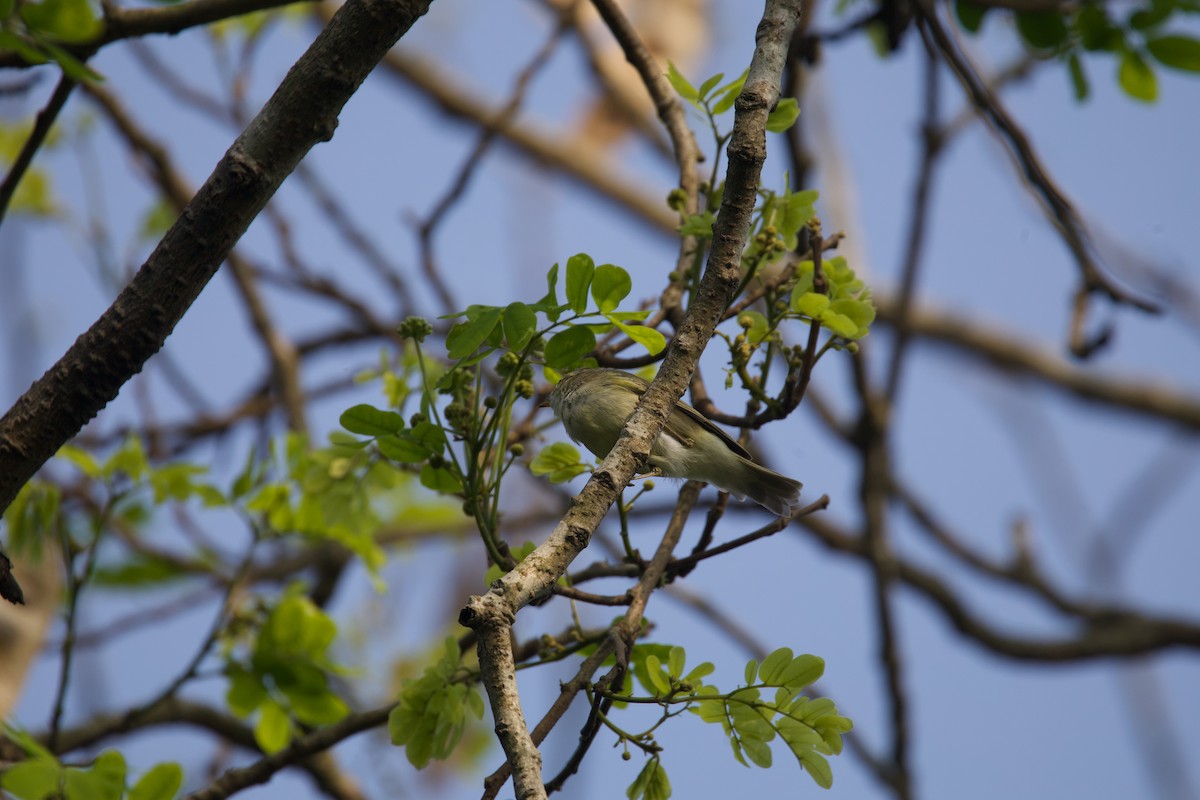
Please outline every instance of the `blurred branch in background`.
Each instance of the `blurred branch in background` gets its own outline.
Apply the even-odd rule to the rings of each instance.
[[[75,408],[69,392],[18,401],[0,433],[6,546],[31,607],[0,620],[0,698],[14,723],[0,743],[5,792],[35,773],[115,775],[112,752],[123,758],[120,786],[173,775],[155,740],[186,741],[177,796],[680,796],[794,792],[796,765],[847,796],[1103,795],[1106,790],[1177,800],[1195,794],[1187,757],[1199,732],[1182,709],[1194,696],[1200,625],[1179,565],[1194,562],[1200,388],[1188,368],[1195,361],[1195,272],[1186,240],[1151,237],[1084,191],[1063,138],[1078,149],[1097,136],[1050,131],[1029,99],[1067,76],[1078,94],[1084,66],[1116,63],[1117,88],[1144,100],[1157,67],[1193,72],[1200,46],[1176,25],[1179,3],[1135,3],[1125,17],[1106,6],[1032,2],[769,4],[756,71],[738,105],[781,136],[744,140],[728,124],[749,61],[754,15],[736,2],[523,0],[482,5],[466,15],[448,0],[394,49],[379,28],[396,26],[407,5],[193,0],[159,9],[65,1],[87,30],[19,3],[0,22],[4,100],[37,118],[0,124],[0,235],[21,234],[20,251],[5,245],[6,357],[41,372],[124,288],[154,242],[163,285],[132,282],[151,318],[119,315],[99,342],[80,338],[66,388],[124,393],[28,484],[30,473],[102,406],[96,402],[53,431],[42,420]],[[731,431],[740,448],[804,481],[809,492],[791,515],[766,521],[728,495],[654,478],[624,479],[643,466],[622,443],[619,467],[566,457],[547,412],[538,410],[558,372],[589,364],[661,372],[650,406],[634,423],[644,449],[687,382],[692,406]],[[855,729],[771,729],[779,762],[768,772],[725,771],[772,763],[759,719],[779,720],[773,699],[854,709]],[[874,336],[839,339],[830,315],[839,268],[869,283]],[[1160,139],[1124,143],[1121,160],[1148,172],[1170,160],[1161,214],[1191,198],[1185,152],[1152,153]],[[267,100],[317,25],[362,11],[346,40],[312,47],[325,88],[286,78],[277,100]],[[1058,239],[1036,248],[1012,232],[1028,226],[982,201],[1009,186],[1034,197]],[[198,178],[243,130],[272,123],[260,157],[228,156],[230,181],[199,191]],[[378,58],[380,78],[362,87],[358,104],[277,118],[279,105],[313,93],[341,103]],[[172,312],[168,289],[224,264],[232,276]],[[965,156],[985,129],[1011,161],[1001,171]],[[768,679],[809,671],[818,652],[830,673],[803,693]],[[1051,720],[1067,745],[1013,731],[1014,720]],[[297,136],[334,143],[266,170]],[[502,757],[477,687],[488,684],[498,737],[516,749]],[[946,244],[968,237],[971,257],[947,268]],[[960,231],[966,196],[990,230]],[[996,773],[994,740],[1003,735],[1006,758],[1025,767]],[[979,396],[937,385],[937,376],[965,376]],[[62,152],[73,150],[84,167],[81,194]],[[114,372],[100,355],[111,345],[130,366]],[[989,272],[1002,248],[1009,292]],[[241,181],[275,185],[244,202]]]

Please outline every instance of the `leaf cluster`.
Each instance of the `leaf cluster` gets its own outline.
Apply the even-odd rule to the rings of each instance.
[[[0,777],[0,786],[6,794],[20,800],[173,800],[183,783],[183,769],[175,762],[160,763],[147,770],[133,785],[127,785],[127,766],[122,754],[115,750],[105,750],[87,767],[65,766],[27,733],[5,725],[5,736],[24,750],[27,758],[7,768]]]
[[[0,0],[0,52],[11,50],[32,66],[55,61],[65,74],[77,81],[102,81],[101,76],[62,46],[85,44],[95,40],[103,33],[104,24],[94,4],[88,0],[41,0],[37,2],[18,2],[14,0]]]
[[[337,624],[308,598],[299,584],[292,584],[267,613],[243,656],[228,654],[224,672],[229,681],[226,700],[231,710],[242,718],[257,713],[254,733],[257,744],[268,754],[278,752],[289,744],[297,732],[297,724],[316,726],[337,722],[348,713],[348,706],[330,687],[329,676],[341,670],[329,660],[328,650],[337,634]]]
[[[778,738],[819,786],[829,788],[832,784],[832,771],[826,757],[841,754],[843,734],[851,730],[854,723],[839,714],[832,700],[805,696],[800,692],[822,676],[825,662],[814,655],[794,655],[790,648],[778,648],[760,663],[752,659],[745,667],[745,684],[727,693],[703,681],[715,668],[707,661],[688,671],[684,648],[644,642],[635,646],[631,655],[631,671],[638,684],[651,695],[644,699],[627,694],[611,696],[617,709],[632,703],[654,703],[663,707],[663,717],[644,733],[630,733],[605,720],[623,741],[632,742],[651,755],[646,767],[628,790],[628,797],[670,796],[670,789],[659,758],[662,748],[653,741],[652,732],[666,720],[686,710],[706,722],[721,725],[738,763],[769,768],[773,761],[770,743]],[[624,691],[628,692],[630,683],[627,679]],[[666,792],[651,796],[651,791]],[[774,694],[763,696],[771,688]]]
[[[963,28],[973,33],[979,31],[987,13],[1011,13],[1018,33],[1025,47],[1040,57],[1060,59],[1066,64],[1076,98],[1081,101],[1088,97],[1090,89],[1082,57],[1088,54],[1111,56],[1117,64],[1117,83],[1130,98],[1152,103],[1158,97],[1158,80],[1153,64],[1188,73],[1200,73],[1200,39],[1181,32],[1177,26],[1183,18],[1200,13],[1200,3],[1195,0],[1141,0],[1130,7],[1094,2],[1072,4],[1067,11],[1031,11],[1009,12],[973,3],[969,0],[955,0],[956,15]]]
[[[396,706],[389,715],[388,728],[393,745],[404,747],[409,763],[421,770],[434,759],[443,760],[449,757],[462,737],[470,714],[476,719],[482,719],[484,708],[483,699],[477,689],[466,681],[466,673],[460,669],[461,652],[454,638],[446,637],[443,655],[417,679],[404,680]]]

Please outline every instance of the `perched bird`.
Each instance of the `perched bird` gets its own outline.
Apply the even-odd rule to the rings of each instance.
[[[707,482],[742,499],[747,497],[779,516],[789,516],[799,497],[802,484],[753,462],[749,453],[726,433],[685,402],[678,402],[652,447],[647,463],[663,476]],[[615,444],[626,421],[649,384],[645,379],[617,370],[597,368],[577,370],[563,377],[550,394],[549,403],[574,441],[581,443],[597,457],[604,458]]]

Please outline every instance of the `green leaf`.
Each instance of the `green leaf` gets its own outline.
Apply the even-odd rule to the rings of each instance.
[[[749,70],[747,69],[741,76],[723,87],[717,90],[717,94],[719,98],[712,107],[712,114],[716,116],[724,113],[733,107],[744,86]]]
[[[794,658],[781,672],[777,678],[779,684],[795,690],[801,689],[820,679],[824,672],[824,660],[819,657],[808,654],[802,654]]]
[[[292,711],[298,720],[308,725],[317,726],[331,724],[344,718],[349,712],[349,708],[343,700],[330,691],[305,691],[300,688],[285,692]]]
[[[419,477],[422,485],[441,494],[456,494],[462,492],[462,486],[457,476],[447,468],[443,467],[436,468],[429,464],[425,464],[422,468]]]
[[[666,337],[656,329],[645,326],[629,325],[617,320],[613,315],[605,315],[609,320],[628,337],[636,343],[641,345],[652,355],[658,355],[666,348]]]
[[[757,766],[761,768],[770,768],[772,764],[772,753],[767,743],[761,740],[750,737],[743,737],[741,743],[744,751],[749,760]]]
[[[700,99],[706,99],[713,88],[717,86],[724,77],[724,73],[717,73],[704,81],[698,91],[698,95]]]
[[[557,333],[548,340],[544,354],[545,361],[548,366],[560,372],[566,370],[582,358],[592,352],[596,345],[595,333],[583,326],[572,326]]]
[[[750,659],[746,665],[744,673],[745,684],[750,685],[754,683],[758,670],[758,661],[755,659]]]
[[[713,235],[713,227],[715,223],[715,216],[711,210],[706,210],[700,213],[688,215],[682,223],[678,226],[677,231],[684,236],[693,236],[710,239]]]
[[[93,581],[96,586],[110,588],[120,587],[124,589],[157,588],[168,582],[193,577],[195,574],[176,561],[166,559],[148,553],[144,555],[134,555],[117,563],[97,567],[93,576]]]
[[[1079,103],[1086,99],[1089,93],[1089,85],[1080,59],[1077,54],[1073,52],[1068,58],[1068,69],[1071,80],[1075,98]]]
[[[698,685],[702,679],[715,671],[715,665],[710,662],[702,662],[682,678],[683,681],[694,685]]]
[[[968,0],[955,0],[954,7],[955,14],[962,28],[973,34],[979,32],[988,7]]]
[[[1183,6],[1174,2],[1159,0],[1152,0],[1149,4],[1140,8],[1129,15],[1128,22],[1131,27],[1137,30],[1147,30],[1156,26],[1168,18],[1178,5]]]
[[[775,108],[769,113],[766,125],[767,130],[774,133],[782,133],[792,127],[799,115],[800,111],[797,101],[793,98],[781,98]]]
[[[666,695],[670,693],[670,682],[668,677],[664,671],[660,659],[655,654],[649,654],[646,659],[646,664],[647,676],[653,687],[655,693],[661,696]]]
[[[1145,40],[1145,44],[1150,54],[1160,63],[1170,68],[1188,72],[1200,72],[1200,40],[1193,39],[1182,35],[1168,35]]]
[[[21,800],[42,800],[57,793],[62,770],[57,762],[37,759],[20,762],[6,769],[0,776],[0,787]]]
[[[586,254],[581,253],[568,258],[566,276],[566,302],[575,313],[584,314],[587,308],[588,293],[592,282],[595,269],[593,259]]]
[[[778,685],[782,682],[777,679],[792,661],[793,653],[790,648],[782,647],[769,654],[763,661],[758,670],[758,674],[761,681],[769,685]]]
[[[654,757],[648,760],[633,783],[627,788],[626,795],[629,800],[668,800],[671,796],[672,791],[669,781],[658,757]]]
[[[269,755],[281,751],[290,743],[292,736],[292,723],[284,709],[276,702],[271,699],[262,704],[259,718],[254,729],[255,740],[264,753]]]
[[[13,51],[29,64],[34,65],[47,63],[50,59],[35,47],[30,44],[23,38],[9,31],[0,29],[0,50]]]
[[[73,445],[68,444],[61,447],[56,454],[56,458],[62,458],[75,466],[89,478],[98,478],[101,474],[100,465],[90,453]]]
[[[599,266],[595,269],[591,289],[591,293],[601,314],[614,311],[631,290],[632,282],[628,272],[621,267],[609,264]]]
[[[379,452],[387,458],[398,463],[420,463],[429,458],[432,453],[422,444],[405,435],[380,436],[376,441]]]
[[[849,316],[835,312],[831,309],[828,309],[820,315],[819,320],[831,333],[844,338],[853,339],[858,337],[859,327]]]
[[[1099,4],[1084,4],[1075,16],[1074,25],[1079,34],[1080,42],[1086,51],[1117,51],[1124,41],[1124,35],[1113,23],[1104,9]]]
[[[1118,80],[1121,87],[1130,97],[1145,102],[1154,102],[1157,98],[1158,89],[1156,77],[1152,69],[1138,53],[1132,50],[1128,50],[1123,53],[1118,72]]]
[[[536,330],[537,320],[536,315],[532,309],[524,303],[514,302],[505,308],[503,315],[503,330],[509,348],[519,353],[524,350],[532,338]]]
[[[103,24],[95,12],[88,0],[43,0],[43,2],[22,5],[21,16],[32,33],[45,35],[55,40],[69,44],[82,43],[96,38],[103,29]]]
[[[557,321],[560,312],[557,296],[557,282],[559,266],[556,262],[547,273],[547,293],[535,305],[535,309],[543,312],[551,322]]]
[[[66,800],[120,800],[124,793],[125,787],[126,764],[121,752],[109,750],[100,754],[88,769],[68,768],[63,771]]]
[[[238,664],[231,663],[227,666],[225,671],[229,681],[229,686],[226,693],[226,703],[234,714],[240,717],[244,717],[252,714],[267,697],[266,690],[258,676]]]
[[[820,754],[812,750],[805,751],[796,753],[797,757],[813,779],[821,788],[830,789],[833,782],[832,771],[827,760]]]
[[[793,291],[791,309],[797,313],[816,319],[830,306],[830,298],[826,295],[810,291],[801,293]]]
[[[668,68],[667,77],[670,83],[680,96],[694,104],[698,101],[699,95],[697,91],[690,83],[678,70],[672,62],[668,62]]]
[[[668,657],[668,671],[671,676],[678,679],[682,677],[686,661],[686,653],[684,647],[675,646],[670,649]]]
[[[1044,12],[1019,12],[1015,14],[1017,30],[1025,41],[1033,48],[1044,50],[1054,50],[1064,43],[1068,36],[1068,30],[1062,15],[1054,10]]]
[[[496,307],[479,307],[483,309],[472,320],[469,315],[467,320],[456,324],[447,335],[446,346],[449,357],[456,360],[464,358],[472,354],[487,340],[500,321],[503,309]]]
[[[140,439],[135,436],[130,436],[121,447],[107,459],[102,467],[103,474],[107,477],[111,477],[119,473],[123,473],[135,482],[140,481],[148,471],[148,461],[141,443]]]
[[[182,785],[184,776],[182,768],[177,762],[164,762],[155,765],[141,777],[129,792],[128,800],[172,800]]]
[[[531,473],[537,476],[548,476],[548,480],[553,484],[563,483],[586,471],[588,467],[582,462],[579,451],[572,445],[560,442],[552,444],[542,448],[530,464]]]
[[[343,428],[353,433],[369,436],[379,436],[396,433],[404,429],[405,421],[399,413],[379,409],[367,404],[359,404],[348,409],[341,414],[339,421]]]
[[[42,42],[42,47],[60,67],[67,76],[79,82],[103,82],[103,76],[85,64],[59,45],[49,42]]]

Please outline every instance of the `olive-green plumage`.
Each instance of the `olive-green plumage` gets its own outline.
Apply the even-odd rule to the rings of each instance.
[[[652,447],[648,463],[666,477],[705,481],[740,498],[747,497],[780,516],[788,516],[800,497],[801,483],[772,471],[752,461],[749,453],[726,433],[686,403],[678,402]],[[582,444],[597,457],[604,458],[615,444],[626,421],[649,384],[642,378],[614,369],[584,369],[570,373],[562,378],[550,395],[549,402],[573,440]]]

